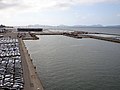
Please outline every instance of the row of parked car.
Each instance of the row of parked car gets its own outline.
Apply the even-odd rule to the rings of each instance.
[[[18,39],[13,38],[9,37],[2,37],[4,38],[0,38],[0,43],[14,43],[18,42]]]
[[[4,44],[0,44],[0,48],[1,46],[0,51],[0,57],[11,56],[20,55],[19,47],[18,43],[4,43],[6,44],[2,43]]]
[[[0,46],[0,53],[3,53],[4,51],[5,55],[3,57],[1,54],[0,59],[0,89],[7,90],[19,90],[23,89],[24,85],[23,74],[22,63],[20,54],[18,42],[13,41],[13,44],[12,42],[8,43],[1,43]],[[11,54],[13,53],[14,53],[12,56]],[[10,54],[8,54],[8,53],[12,53]],[[16,52],[18,54],[15,54]],[[4,39],[6,42],[5,38]],[[10,38],[9,39],[10,41]]]
[[[6,31],[5,28],[0,28],[0,33],[4,33]]]

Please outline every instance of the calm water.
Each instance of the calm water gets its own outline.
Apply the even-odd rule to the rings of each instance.
[[[115,27],[117,28],[104,27],[96,28],[97,27],[92,28],[91,26],[91,28],[87,28],[83,27],[84,28],[55,28],[55,30],[59,29],[60,30],[72,30],[77,31],[75,30],[80,31],[94,32],[104,33],[115,34],[119,34],[120,36],[120,28]],[[53,30],[54,30],[54,28],[50,28]]]
[[[26,45],[27,46],[35,65],[37,66],[37,70],[40,78],[45,88],[45,90],[120,90],[120,44],[104,41],[92,39],[76,39],[64,36],[39,36],[41,40],[31,41],[25,41]]]

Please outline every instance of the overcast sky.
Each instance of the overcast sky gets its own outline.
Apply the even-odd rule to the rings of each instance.
[[[32,24],[50,25],[62,25],[60,24],[69,25],[89,25],[96,24],[109,25],[113,25],[120,24],[120,0],[0,0],[0,24],[11,25],[27,25]]]

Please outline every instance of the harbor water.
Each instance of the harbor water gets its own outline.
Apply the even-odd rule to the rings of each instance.
[[[39,36],[40,39],[38,40],[25,41],[25,43],[33,60],[34,64],[37,68],[38,73],[41,80],[45,89],[46,90],[120,90],[120,44],[111,42],[93,39],[75,39],[70,37],[62,36],[49,36],[45,35],[47,36]]]

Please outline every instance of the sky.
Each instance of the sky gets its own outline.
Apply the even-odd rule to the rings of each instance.
[[[94,25],[98,24],[107,25],[119,25],[120,23],[120,0],[0,0],[0,24],[17,26],[22,25],[32,25],[36,24],[45,25]]]

